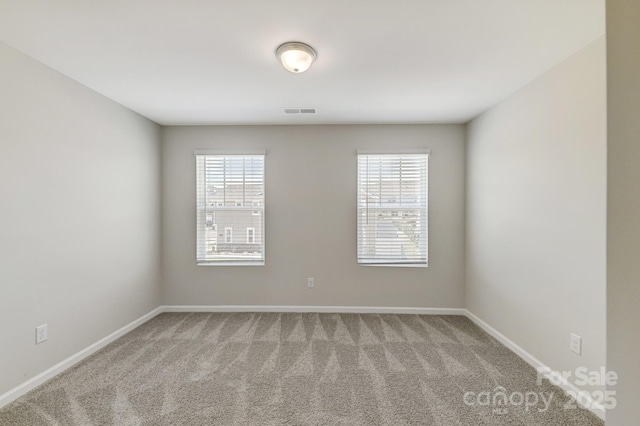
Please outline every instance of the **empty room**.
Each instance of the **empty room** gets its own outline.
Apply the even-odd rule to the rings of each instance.
[[[635,425],[640,423],[640,166],[640,3],[634,0],[436,0],[290,2],[286,1],[0,0],[0,425]]]

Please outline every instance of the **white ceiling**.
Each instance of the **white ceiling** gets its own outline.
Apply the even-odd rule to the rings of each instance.
[[[0,0],[0,40],[121,104],[161,124],[254,124],[467,122],[604,33],[604,0],[320,0],[313,2],[302,0]],[[286,41],[302,41],[315,47],[319,58],[305,74],[289,74],[277,61],[274,53],[277,46]],[[284,116],[282,107],[317,107],[316,116]]]

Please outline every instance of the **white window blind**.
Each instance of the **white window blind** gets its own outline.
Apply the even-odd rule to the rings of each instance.
[[[404,154],[358,154],[358,262],[364,264],[410,265],[428,266],[428,153]]]
[[[217,155],[196,153],[197,206],[196,259],[198,265],[234,264],[243,265],[260,265],[264,263],[264,155]]]

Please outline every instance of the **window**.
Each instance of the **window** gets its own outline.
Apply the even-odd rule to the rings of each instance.
[[[196,150],[197,215],[196,226],[196,260],[198,265],[264,265],[264,154],[219,154]],[[247,236],[243,242],[242,234]]]
[[[427,226],[428,198],[428,152],[398,153],[385,154],[369,153],[358,151],[358,199],[357,203],[358,225],[358,262],[362,264],[371,264],[401,266],[428,266],[428,230]]]

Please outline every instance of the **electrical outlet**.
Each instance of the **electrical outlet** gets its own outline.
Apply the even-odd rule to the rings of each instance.
[[[36,344],[38,344],[42,343],[48,339],[48,333],[47,324],[44,324],[37,327],[36,328]]]
[[[581,355],[581,337],[575,334],[571,333],[570,336],[570,350],[574,352],[579,355]]]
[[[308,278],[307,281],[307,287],[310,288],[314,288],[314,278]]]

